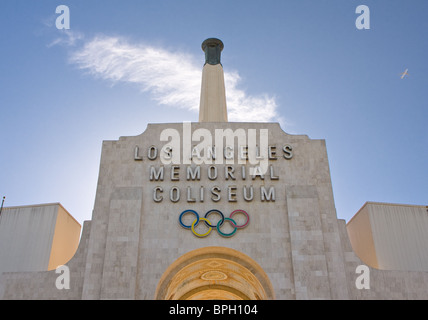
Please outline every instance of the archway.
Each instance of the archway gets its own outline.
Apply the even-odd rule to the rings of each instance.
[[[246,255],[233,249],[222,247],[207,247],[198,249],[185,254],[172,263],[164,273],[159,282],[154,299],[165,300],[265,300],[274,299],[274,293],[273,288],[268,277],[262,268],[252,259]]]

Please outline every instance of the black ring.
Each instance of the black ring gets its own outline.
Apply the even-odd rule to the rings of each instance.
[[[225,218],[223,214],[220,210],[214,209],[212,209],[206,213],[204,217],[207,219],[207,218],[211,213],[216,212],[214,213],[219,213],[221,216],[221,220],[220,219],[219,222],[221,221],[220,225],[221,226],[224,222]],[[209,227],[216,228],[218,225],[218,223],[214,225],[209,224],[208,222],[204,221],[207,226]]]

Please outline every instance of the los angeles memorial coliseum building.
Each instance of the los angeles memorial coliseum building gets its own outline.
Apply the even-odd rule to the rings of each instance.
[[[32,272],[3,272],[0,282],[0,297],[4,299],[298,299],[428,299],[427,206],[392,206],[387,204],[367,203],[349,223],[337,219],[334,201],[325,141],[312,139],[305,135],[291,135],[284,132],[277,123],[228,123],[223,70],[220,60],[223,42],[212,38],[203,42],[202,46],[205,56],[202,78],[199,123],[181,123],[149,124],[143,134],[103,142],[96,197],[91,221],[85,221],[77,251],[66,265],[69,270],[69,288],[57,288],[56,281],[60,275],[55,270]]]

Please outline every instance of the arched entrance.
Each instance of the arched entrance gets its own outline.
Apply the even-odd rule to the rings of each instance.
[[[274,299],[274,293],[273,288],[268,277],[261,267],[252,259],[246,255],[240,252],[229,248],[221,247],[207,247],[198,249],[185,254],[172,263],[164,273],[159,282],[154,299],[165,300],[263,300]]]

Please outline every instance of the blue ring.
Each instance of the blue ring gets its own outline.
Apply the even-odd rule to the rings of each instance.
[[[184,224],[183,224],[182,220],[182,216],[187,213],[189,212],[194,214],[196,217],[197,222],[195,224],[196,226],[199,222],[199,216],[197,212],[193,210],[186,210],[182,212],[179,217],[179,222],[182,227],[187,229],[191,229],[191,225],[189,226],[188,226]]]
[[[209,227],[215,228],[219,226],[218,225],[220,222],[220,227],[224,222],[225,218],[223,213],[219,210],[215,209],[212,209],[206,213],[204,217],[207,219],[208,215],[214,212],[219,213],[221,216],[221,221],[220,219],[216,225],[212,225],[205,221],[205,224]]]

